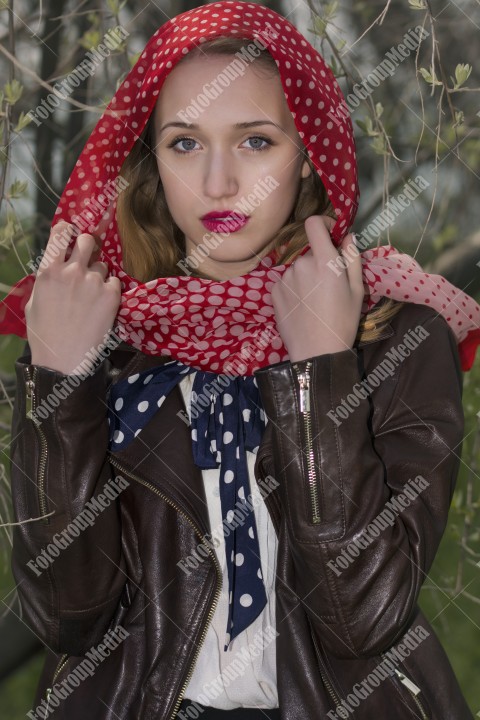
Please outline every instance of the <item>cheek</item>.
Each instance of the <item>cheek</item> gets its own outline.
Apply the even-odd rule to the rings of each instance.
[[[277,172],[272,172],[271,175],[278,184],[272,191],[270,196],[278,206],[278,203],[288,203],[292,198],[296,196],[297,191],[300,180],[300,174],[294,167],[292,170],[292,163],[289,167],[287,164],[278,168]]]
[[[183,178],[177,173],[175,173],[168,169],[164,169],[160,176],[165,196],[169,205],[175,207],[182,207],[185,203],[190,202],[189,198],[192,193],[188,179]]]

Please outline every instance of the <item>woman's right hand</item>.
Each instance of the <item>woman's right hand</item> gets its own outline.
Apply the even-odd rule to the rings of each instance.
[[[41,365],[68,375],[84,360],[83,367],[92,365],[86,354],[92,347],[96,350],[103,345],[106,335],[112,328],[121,300],[121,284],[119,278],[112,276],[106,279],[108,268],[105,262],[90,262],[99,251],[94,236],[84,233],[78,235],[69,259],[65,259],[69,242],[76,227],[60,220],[51,230],[49,240],[37,272],[36,279],[31,296],[25,307],[28,342],[31,350],[33,364]],[[76,374],[84,374],[86,369],[79,369]]]

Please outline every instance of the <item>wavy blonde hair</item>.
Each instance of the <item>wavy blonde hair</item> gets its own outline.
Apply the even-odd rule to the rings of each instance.
[[[173,220],[168,207],[159,175],[155,152],[154,114],[152,113],[144,129],[124,162],[120,173],[128,182],[127,188],[117,197],[116,216],[121,240],[125,272],[143,283],[156,278],[186,274],[179,261],[185,261],[185,242],[183,234]],[[288,222],[279,231],[272,248],[277,251],[277,264],[289,263],[309,243],[303,222],[311,215],[326,215],[337,218],[324,186],[316,169],[304,147],[303,154],[312,171],[308,177],[301,180],[294,208]],[[357,336],[357,340],[372,341],[378,337],[383,327],[401,308],[403,303],[388,298],[378,307],[371,310],[360,321]],[[252,40],[247,38],[217,37],[195,48],[181,59],[179,63],[203,56],[218,55],[233,56]],[[274,73],[278,73],[276,62],[265,48],[251,64]],[[188,271],[189,276],[209,277],[198,271]]]

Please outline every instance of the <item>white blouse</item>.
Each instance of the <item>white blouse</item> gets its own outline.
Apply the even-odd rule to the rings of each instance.
[[[260,549],[261,566],[267,597],[267,604],[256,620],[231,642],[227,651],[223,650],[227,624],[229,601],[228,578],[223,534],[219,482],[220,468],[202,470],[211,530],[220,543],[215,550],[222,573],[222,589],[184,697],[192,701],[219,709],[228,710],[240,707],[252,707],[267,709],[279,707],[276,681],[275,634],[275,594],[274,590],[277,550],[277,539],[274,527],[257,485],[254,474],[255,453],[247,451],[247,459],[249,478]],[[190,397],[196,371],[186,375],[179,383],[190,419]]]

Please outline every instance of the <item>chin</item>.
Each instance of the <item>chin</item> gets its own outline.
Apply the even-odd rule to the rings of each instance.
[[[246,252],[238,253],[230,253],[225,256],[218,256],[210,255],[210,258],[218,262],[222,262],[229,263],[227,262],[238,263],[247,262],[251,260],[255,257],[263,255],[263,248],[259,248],[257,249],[253,249]]]

